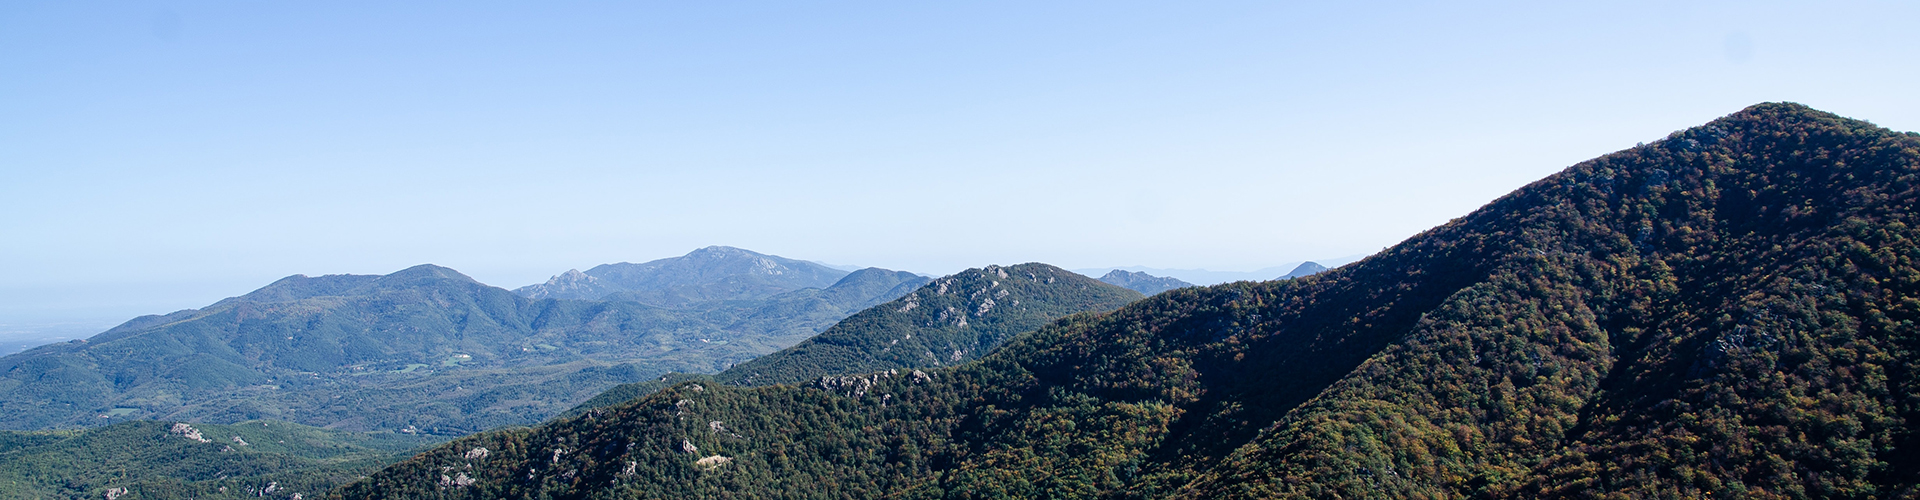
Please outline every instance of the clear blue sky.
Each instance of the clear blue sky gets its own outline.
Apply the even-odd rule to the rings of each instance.
[[[1375,251],[1569,165],[1766,101],[1794,101],[1901,130],[1920,130],[1920,2],[1819,2],[1519,2],[1507,4],[1297,2],[190,2],[17,1],[0,4],[0,326],[0,331],[54,322],[105,322],[206,304],[293,274],[384,273],[420,263],[440,263],[504,288],[530,284],[570,268],[660,258],[716,243],[804,259],[940,273],[992,263],[1047,262],[1070,268],[1131,265],[1232,270]]]

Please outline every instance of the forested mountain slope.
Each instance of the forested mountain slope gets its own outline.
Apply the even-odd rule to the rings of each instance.
[[[697,382],[532,429],[481,434],[455,441],[334,492],[340,498],[1592,498],[1920,498],[1920,331],[1920,251],[1914,230],[1920,139],[1791,104],[1763,104],[1647,145],[1581,163],[1357,263],[1299,279],[1172,290],[1106,314],[1075,316],[1014,339],[977,362],[930,371],[889,370],[860,377],[824,377],[808,385],[743,388]]]
[[[892,302],[856,313],[816,336],[791,347],[732,367],[715,376],[717,382],[732,385],[767,385],[810,381],[826,375],[860,373],[891,369],[935,368],[962,363],[983,356],[1016,334],[1031,331],[1057,319],[1077,313],[1110,311],[1141,298],[1141,294],[1046,264],[1030,263],[1012,266],[989,266],[939,278]]]
[[[425,264],[385,276],[294,276],[202,309],[138,318],[87,340],[46,346],[0,359],[0,428],[27,429],[98,425],[135,419],[165,419],[221,423],[266,418],[355,430],[390,429],[458,435],[494,427],[537,422],[620,383],[652,378],[668,372],[711,372],[798,342],[862,307],[897,296],[926,280],[913,274],[872,269],[850,274],[825,289],[802,288],[762,299],[707,301],[670,309],[623,301],[532,300],[474,281],[450,269]]]
[[[0,431],[0,499],[99,499],[111,496],[126,499],[155,499],[288,498],[297,494],[310,498],[403,458],[408,451],[440,441],[432,437],[389,433],[360,433],[328,430],[275,421],[253,421],[227,425],[142,421],[76,431]]]

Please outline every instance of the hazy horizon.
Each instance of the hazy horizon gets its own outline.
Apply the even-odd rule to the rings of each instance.
[[[1920,98],[1912,94],[1920,36],[1907,26],[1920,6],[1897,2],[1546,5],[1525,3],[1295,5],[1266,3],[695,4],[570,3],[466,5],[190,3],[98,4],[57,2],[0,5],[0,217],[0,335],[35,324],[68,328],[205,305],[293,274],[383,274],[421,263],[441,264],[505,289],[539,282],[570,268],[671,257],[712,244],[801,259],[938,274],[984,265],[1043,262],[1070,269],[1141,266],[1164,269],[1248,270],[1378,251],[1556,171],[1766,101],[1792,101],[1899,130],[1920,130]]]
[[[51,303],[63,306],[33,314],[17,314],[0,323],[0,355],[51,342],[88,337],[139,316],[163,314],[210,305],[221,299],[242,295],[269,284],[272,280],[249,284],[235,283],[230,286],[209,285],[195,288],[196,283],[157,283],[137,284],[116,294],[101,296],[98,290],[83,290],[86,295],[69,298],[63,302],[47,301],[48,297],[41,297],[43,305]],[[1239,279],[1273,279],[1305,261],[1296,261],[1257,269],[1227,270],[1192,268],[1155,268],[1147,266],[1096,266],[1071,269],[1094,278],[1111,269],[1147,271],[1159,276],[1174,276],[1199,285],[1207,285]],[[475,278],[485,284],[509,290],[544,282],[547,278],[525,283],[493,283]],[[1356,260],[1362,256],[1320,258],[1323,264],[1333,267]],[[814,261],[820,264],[844,270],[856,270],[867,266]],[[950,274],[959,270],[934,274],[910,269],[896,269],[934,277]],[[362,274],[344,273],[312,272],[299,274],[314,276],[329,274]],[[1195,279],[1194,273],[1213,276],[1217,279]],[[993,264],[1010,265],[1019,262],[984,263],[976,267]],[[780,255],[780,257],[810,260],[803,257]],[[652,258],[620,262],[646,262]],[[401,269],[393,269],[385,272],[363,274],[384,274]],[[584,270],[593,266],[581,266],[573,269]],[[683,254],[657,257],[668,258]]]

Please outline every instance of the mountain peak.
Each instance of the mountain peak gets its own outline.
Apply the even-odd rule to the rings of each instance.
[[[1330,269],[1313,261],[1309,261],[1301,264],[1285,275],[1280,278],[1285,279],[1289,279],[1307,276],[1319,273]]]
[[[591,279],[563,275],[554,277],[546,283],[519,288],[513,292],[526,297],[589,300],[627,300],[665,307],[682,307],[697,302],[714,300],[757,299],[805,288],[826,288],[849,273],[810,262],[763,254],[739,248],[715,245],[696,249],[682,256],[659,259],[638,264],[626,262],[596,266],[578,274]]]
[[[1773,117],[1777,118],[1796,117],[1803,119],[1814,118],[1841,118],[1837,115],[1816,109],[1797,102],[1785,101],[1765,102],[1752,105],[1718,121],[1739,117]]]
[[[611,287],[603,283],[599,279],[575,269],[569,270],[553,277],[543,284],[526,287],[514,292],[532,299],[554,298],[597,298],[613,291]]]
[[[719,245],[712,245],[693,250],[686,255],[690,257],[698,256],[705,257],[732,256],[742,255],[763,256],[761,254],[735,247]]]
[[[369,275],[335,274],[312,277],[302,274],[288,276],[244,295],[223,300],[218,303],[237,301],[266,303],[292,301],[324,296],[339,296],[361,294],[379,290],[411,287],[430,282],[445,282],[479,285],[477,281],[453,269],[430,264],[421,264],[384,275]]]
[[[405,279],[424,278],[458,280],[458,281],[475,282],[473,279],[453,269],[432,264],[420,264],[384,276],[390,279],[398,278]]]

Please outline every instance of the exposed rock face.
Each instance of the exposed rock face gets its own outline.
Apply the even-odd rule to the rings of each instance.
[[[1099,278],[1102,282],[1134,290],[1149,296],[1168,290],[1194,286],[1193,284],[1177,279],[1169,277],[1160,277],[1141,272],[1135,272],[1116,269]]]
[[[717,455],[713,455],[698,460],[694,463],[705,470],[712,470],[728,464],[733,460],[731,457]]]
[[[178,435],[188,439],[203,443],[209,443],[211,440],[207,438],[197,429],[186,423],[174,423],[170,430],[172,434]]]
[[[515,291],[529,298],[539,299],[544,298],[597,298],[618,291],[620,288],[606,283],[575,268],[552,278],[544,284],[526,287]]]

